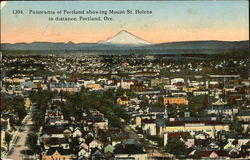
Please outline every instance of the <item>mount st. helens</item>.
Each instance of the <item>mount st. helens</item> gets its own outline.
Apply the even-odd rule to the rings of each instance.
[[[105,53],[118,52],[125,54],[130,54],[131,51],[136,54],[136,53],[155,54],[197,54],[206,54],[223,53],[239,51],[249,52],[249,40],[243,41],[218,41],[214,40],[206,41],[193,41],[173,42],[154,44],[148,42],[142,38],[135,35],[126,30],[122,30],[113,36],[104,40],[94,43],[84,43],[62,42],[54,43],[56,42],[43,42],[21,43],[17,43],[13,44],[7,43],[1,43],[1,48],[2,52],[7,51],[56,51],[57,53],[68,52],[96,52],[107,52]]]
[[[139,46],[148,45],[152,44],[148,42],[127,31],[125,30],[123,30],[121,31],[114,36],[111,37],[103,41],[98,42],[101,44],[120,45],[128,45]]]

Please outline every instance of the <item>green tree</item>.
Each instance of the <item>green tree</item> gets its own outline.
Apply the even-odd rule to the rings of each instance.
[[[207,96],[205,95],[201,95],[197,96],[189,96],[188,101],[189,99],[189,106],[191,113],[192,117],[193,116],[201,117],[204,116],[204,105],[208,105],[206,104],[207,98]]]
[[[231,131],[235,131],[239,133],[243,133],[244,129],[242,126],[242,124],[239,120],[235,119],[230,123],[229,128]]]
[[[147,98],[148,97],[143,96],[142,99],[142,100],[139,105],[140,109],[142,109],[143,111],[148,108],[146,107],[149,107],[149,102]]]
[[[169,137],[168,140],[168,141],[164,149],[165,149],[166,152],[169,153],[176,155],[183,155],[185,154],[185,150],[186,148],[184,142],[181,141],[177,138],[173,137]]]
[[[33,133],[29,133],[26,141],[26,146],[27,144],[29,148],[33,151],[36,149],[37,142],[38,138],[37,134]]]

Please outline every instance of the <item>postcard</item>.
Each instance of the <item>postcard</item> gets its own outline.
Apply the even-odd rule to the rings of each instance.
[[[249,1],[240,1],[1,1],[1,8],[1,159],[19,160],[23,159],[60,160],[118,160],[197,159],[250,159],[250,82],[249,41]]]

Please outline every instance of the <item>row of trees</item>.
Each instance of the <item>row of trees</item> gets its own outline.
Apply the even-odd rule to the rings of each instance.
[[[59,92],[52,92],[45,90],[41,90],[37,92],[30,92],[30,98],[33,103],[35,103],[35,108],[37,111],[33,113],[33,119],[36,129],[43,125],[45,113],[49,103],[55,97],[59,97],[62,99],[66,99],[66,103],[59,103],[58,105],[61,109],[63,113],[65,119],[71,121],[71,117],[74,117],[76,121],[80,121],[84,113],[88,113],[92,109],[97,110],[104,114],[106,118],[108,118],[110,126],[120,126],[121,122],[121,118],[125,120],[125,122],[129,122],[130,118],[129,115],[125,114],[122,108],[114,103],[115,97],[123,95],[125,92],[130,95],[133,94],[124,90],[118,90],[116,93],[114,90],[110,90],[99,92],[91,92],[86,89],[83,89],[79,92],[73,93],[63,92],[57,93]]]
[[[110,126],[117,127],[121,125],[121,118],[125,120],[125,122],[129,122],[130,118],[127,114],[124,113],[123,109],[115,104],[114,100],[117,94],[113,90],[109,90],[101,92],[90,92],[86,89],[82,89],[81,91],[76,93],[70,94],[66,93],[62,93],[61,96],[66,99],[67,103],[62,103],[61,106],[64,115],[66,119],[70,120],[70,117],[74,117],[76,121],[80,121],[82,117],[82,113],[87,112],[87,114],[89,110],[94,109],[99,111],[104,114],[107,119],[108,117],[109,123]],[[119,94],[123,94],[120,91]]]
[[[18,126],[20,126],[23,119],[27,114],[24,104],[24,98],[20,96],[13,96],[11,97],[6,95],[2,95],[1,106],[1,110],[7,112],[12,112],[18,117],[15,119],[10,119],[10,125],[13,127],[17,125]]]

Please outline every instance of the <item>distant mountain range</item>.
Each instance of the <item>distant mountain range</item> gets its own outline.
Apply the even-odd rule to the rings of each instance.
[[[75,43],[71,42],[65,43],[43,42],[21,43],[12,44],[6,43],[1,43],[1,50],[21,50],[26,51],[24,50],[35,51],[122,51],[129,50],[140,51],[144,51],[174,53],[180,52],[185,53],[213,53],[217,51],[221,51],[226,52],[224,51],[239,50],[249,50],[249,41],[206,41],[193,41],[173,42],[156,44],[152,44],[148,42],[125,30],[123,30],[115,35],[105,40],[94,43]]]

